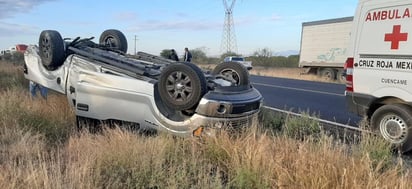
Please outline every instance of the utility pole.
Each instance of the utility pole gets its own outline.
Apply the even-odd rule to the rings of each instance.
[[[232,0],[231,3],[226,0],[223,0],[224,7],[225,11],[225,19],[223,29],[223,33],[221,47],[221,51],[225,53],[231,52],[232,53],[237,53],[237,48],[235,30],[234,28],[233,11],[236,0]]]
[[[136,46],[137,39],[137,35],[134,35],[134,55],[137,55]]]

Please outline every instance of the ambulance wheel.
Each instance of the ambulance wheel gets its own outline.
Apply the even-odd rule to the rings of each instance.
[[[125,36],[121,31],[113,29],[108,29],[110,30],[105,30],[101,35],[99,39],[99,44],[103,46],[111,48],[114,50],[116,50],[126,53],[128,48],[127,40]]]
[[[42,61],[42,63],[45,68],[49,70],[54,70],[56,69],[63,64],[65,58],[64,41],[58,31],[52,30],[45,30],[41,32],[39,39],[39,54]]]
[[[248,85],[250,84],[249,77],[249,73],[245,67],[242,64],[234,62],[226,62],[228,63],[223,63],[219,64],[213,69],[212,74],[219,76],[232,83],[233,86],[239,86]]]
[[[392,104],[388,105],[385,105],[377,109],[373,114],[371,118],[371,125],[375,132],[379,132],[383,138],[391,143],[394,147],[399,149],[403,152],[411,151],[412,147],[412,110],[409,106],[402,104]]]
[[[158,89],[160,97],[167,106],[176,110],[190,110],[198,104],[200,100],[206,92],[207,88],[207,83],[203,73],[201,71],[197,66],[191,63],[175,63],[167,66],[162,72],[159,79]]]

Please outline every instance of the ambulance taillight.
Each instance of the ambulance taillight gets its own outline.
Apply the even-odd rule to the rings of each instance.
[[[346,91],[351,92],[353,92],[353,72],[354,58],[352,57],[348,57],[344,65],[344,69],[346,73]]]

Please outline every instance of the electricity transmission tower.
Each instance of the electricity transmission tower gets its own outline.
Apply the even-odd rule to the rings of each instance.
[[[237,53],[237,48],[235,31],[234,26],[233,15],[233,11],[236,0],[232,0],[230,7],[226,0],[223,0],[223,2],[225,10],[225,19],[223,28],[223,32],[221,46],[221,52],[225,53],[232,52]]]

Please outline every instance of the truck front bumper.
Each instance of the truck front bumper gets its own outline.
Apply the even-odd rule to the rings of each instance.
[[[215,91],[211,91],[202,98],[194,114],[187,120],[182,123],[181,128],[187,128],[184,135],[199,135],[200,133],[209,135],[220,129],[240,130],[245,127],[250,127],[258,123],[258,115],[263,103],[263,98],[259,92],[254,88],[248,88],[250,89],[238,91],[234,90],[222,91],[217,90]],[[168,123],[167,127],[173,130],[178,129]]]

